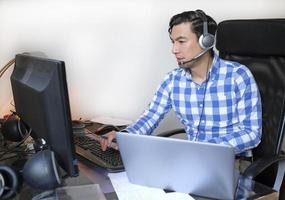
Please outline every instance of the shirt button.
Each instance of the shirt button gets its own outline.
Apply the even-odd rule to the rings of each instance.
[[[204,105],[202,103],[198,105],[201,107]]]
[[[205,123],[205,120],[202,120],[201,123]]]

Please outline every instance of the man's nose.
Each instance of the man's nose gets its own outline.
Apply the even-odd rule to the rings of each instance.
[[[172,49],[172,53],[175,54],[177,54],[179,51],[178,45],[174,43],[173,44]]]

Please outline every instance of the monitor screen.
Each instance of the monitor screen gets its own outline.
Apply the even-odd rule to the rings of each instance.
[[[61,168],[70,176],[78,176],[78,169],[73,140],[72,124],[71,117],[67,85],[65,69],[65,63],[61,61],[21,54],[17,54],[16,57],[15,66],[11,76],[11,82],[12,88],[16,111],[17,114],[24,123],[32,129],[36,137],[46,142],[46,146],[55,153],[56,159]]]

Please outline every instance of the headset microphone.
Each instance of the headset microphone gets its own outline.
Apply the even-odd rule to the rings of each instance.
[[[197,55],[193,58],[187,61],[182,61],[178,62],[179,66],[182,66],[188,63],[191,63],[197,60],[210,50],[210,48],[208,48],[204,50]]]

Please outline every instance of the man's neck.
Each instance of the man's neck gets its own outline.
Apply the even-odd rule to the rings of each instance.
[[[205,81],[207,77],[207,75],[211,67],[211,66],[213,59],[213,58],[210,53],[206,53],[200,60],[197,60],[197,62],[193,63],[193,65],[189,68],[191,73],[192,80],[198,84],[204,83],[202,82]]]

